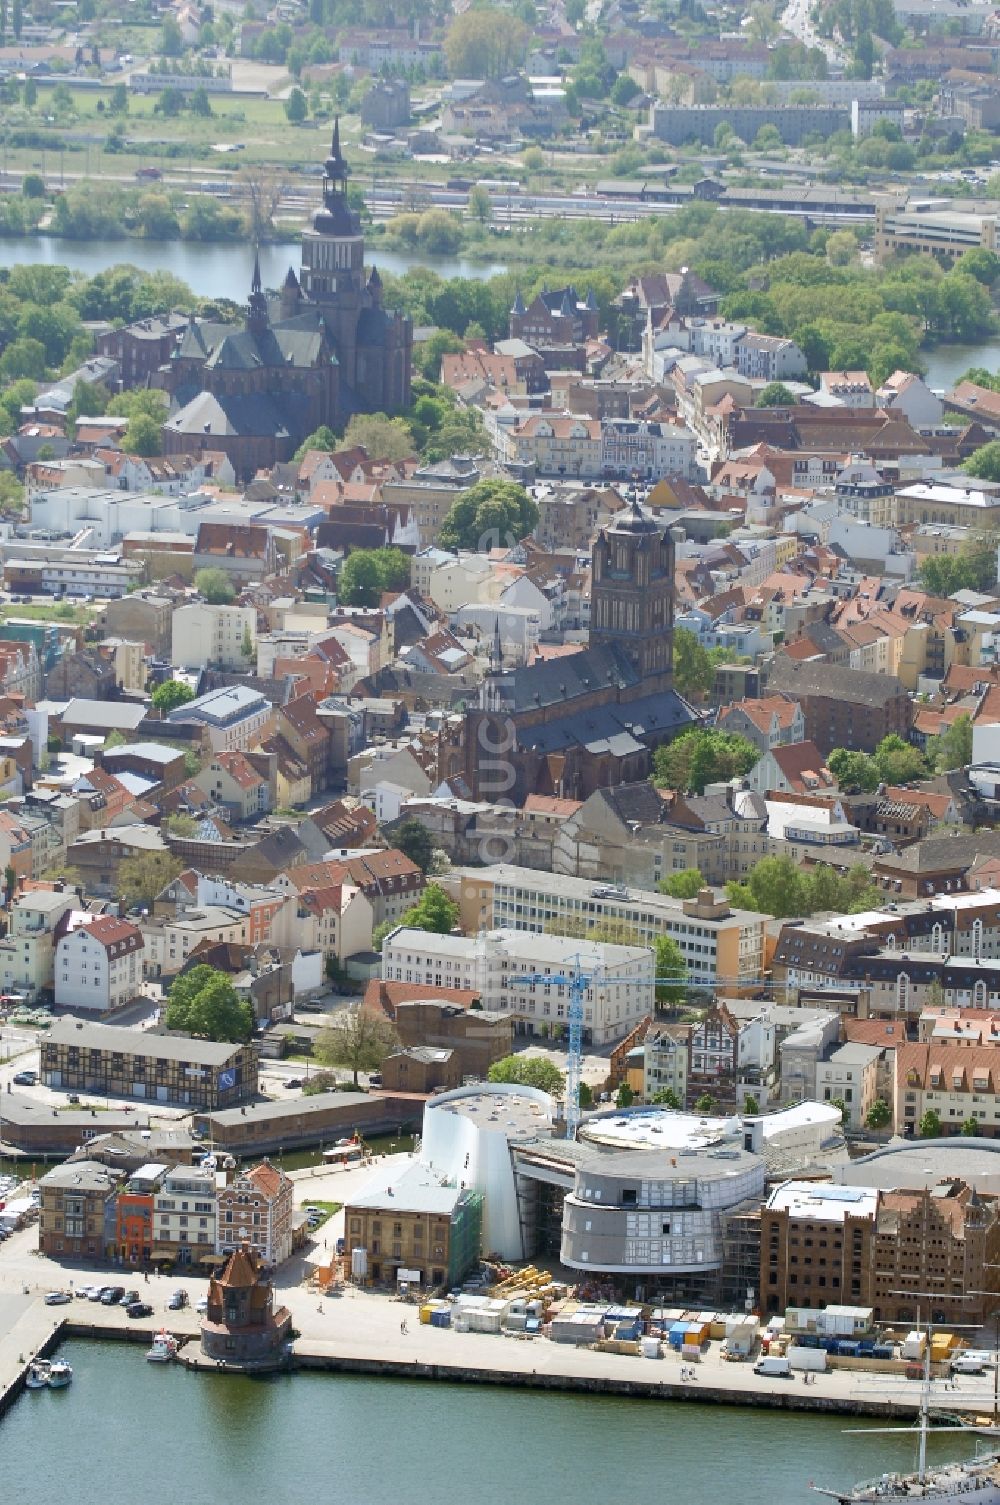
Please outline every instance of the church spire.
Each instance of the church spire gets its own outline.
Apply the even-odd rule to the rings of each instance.
[[[259,243],[255,248],[255,253],[250,296],[247,305],[247,328],[262,327],[268,324],[268,314],[267,301],[262,289],[262,283],[259,256]]]
[[[499,675],[504,672],[503,655],[500,628],[499,614],[495,616],[495,621],[493,638],[489,658],[489,670],[491,674]]]

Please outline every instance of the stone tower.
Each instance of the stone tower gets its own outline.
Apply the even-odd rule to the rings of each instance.
[[[593,547],[592,567],[590,645],[613,646],[629,660],[650,691],[672,688],[673,640],[674,542],[669,528],[663,528],[636,502],[616,515],[609,526],[600,532]]]

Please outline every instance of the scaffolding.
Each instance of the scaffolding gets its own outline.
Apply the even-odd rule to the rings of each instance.
[[[478,1265],[482,1255],[483,1195],[477,1192],[464,1191],[453,1212],[450,1231],[448,1267],[448,1287],[460,1285],[472,1268]]]

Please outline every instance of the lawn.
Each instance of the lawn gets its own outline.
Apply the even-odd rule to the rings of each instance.
[[[312,1230],[314,1234],[335,1214],[340,1211],[343,1204],[335,1202],[311,1200],[305,1205],[317,1208],[321,1214],[320,1220],[314,1224]]]
[[[21,605],[14,603],[0,607],[0,622],[11,618],[52,622],[57,625],[73,625],[87,627],[97,614],[96,610],[81,605],[71,605],[67,603],[54,603],[50,605]]]

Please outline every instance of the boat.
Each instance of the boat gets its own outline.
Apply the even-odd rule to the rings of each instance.
[[[931,1433],[979,1431],[965,1423],[931,1427],[929,1421],[931,1377],[930,1372],[931,1339],[927,1332],[917,1434],[918,1442],[917,1471],[908,1473],[885,1473],[875,1479],[859,1483],[844,1492],[821,1488],[810,1482],[810,1489],[847,1505],[891,1505],[895,1501],[927,1500],[932,1505],[1000,1505],[1000,1451],[990,1449],[971,1459],[948,1462],[931,1468],[927,1467],[927,1438]],[[859,1428],[865,1433],[887,1432],[900,1437],[900,1428]]]
[[[25,1380],[26,1389],[37,1390],[47,1388],[51,1366],[48,1360],[42,1359],[36,1359],[30,1364]]]
[[[70,1365],[64,1361],[55,1361],[49,1365],[48,1386],[53,1389],[64,1388],[71,1383],[73,1376],[73,1371]]]
[[[151,1346],[145,1356],[148,1362],[168,1362],[175,1358],[179,1347],[177,1339],[162,1329],[154,1338]]]

